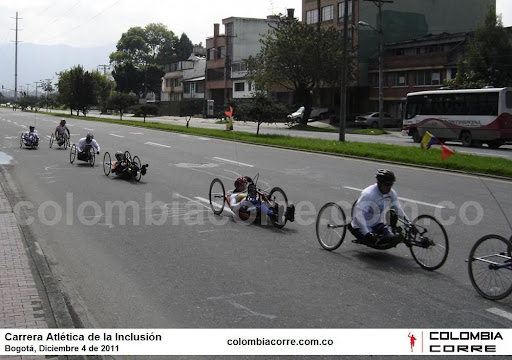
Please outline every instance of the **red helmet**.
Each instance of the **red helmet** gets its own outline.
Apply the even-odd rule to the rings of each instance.
[[[235,187],[236,187],[241,184],[246,185],[247,183],[247,179],[244,177],[238,177],[235,181],[234,183]]]

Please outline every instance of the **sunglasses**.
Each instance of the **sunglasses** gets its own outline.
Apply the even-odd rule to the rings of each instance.
[[[382,185],[391,187],[391,185],[392,187],[394,183],[392,182],[382,182]]]

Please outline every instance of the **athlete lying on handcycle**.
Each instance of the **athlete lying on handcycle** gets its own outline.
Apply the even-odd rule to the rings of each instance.
[[[250,177],[244,176],[236,179],[234,183],[235,188],[229,195],[229,204],[232,211],[239,216],[240,219],[245,220],[249,219],[251,215],[256,211],[256,217],[261,216],[262,213],[266,214],[273,223],[280,223],[279,219],[284,213],[284,218],[289,221],[293,222],[295,210],[294,205],[290,205],[285,209],[285,205],[281,205],[276,202],[270,200],[270,195],[256,187],[256,185]]]

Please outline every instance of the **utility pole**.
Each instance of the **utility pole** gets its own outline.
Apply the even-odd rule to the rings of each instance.
[[[39,88],[38,83],[39,85],[40,81],[36,81],[35,83],[34,81],[35,86],[35,90],[36,88],[35,92],[36,102],[38,98],[38,86]]]
[[[98,65],[98,68],[103,68],[103,73],[105,77],[106,75],[106,69],[111,67],[109,66],[111,65],[107,65],[103,64],[102,65]]]
[[[343,38],[342,71],[340,103],[340,112],[339,135],[339,141],[345,141],[346,123],[346,103],[348,80],[347,72],[348,62],[348,29],[348,0],[344,0],[344,25]]]
[[[227,28],[225,36],[224,34],[225,40],[226,51],[225,56],[224,79],[224,106],[227,106],[227,91],[228,73],[228,71],[230,76],[230,69],[229,42],[230,38],[238,37],[236,36],[238,35],[233,35],[227,34]]]
[[[16,22],[16,26],[15,29],[10,29],[15,31],[15,79],[14,98],[14,102],[16,105],[17,99],[17,61],[18,41],[18,18],[18,12],[16,12],[16,16],[15,18]]]

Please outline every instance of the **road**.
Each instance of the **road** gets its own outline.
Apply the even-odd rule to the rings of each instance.
[[[5,167],[27,201],[21,207],[34,219],[30,225],[53,271],[85,326],[105,328],[462,328],[510,328],[512,324],[512,298],[493,303],[479,297],[470,284],[465,261],[474,242],[490,232],[508,236],[511,231],[506,218],[512,219],[512,182],[452,173],[391,165],[385,165],[397,174],[396,188],[409,215],[428,213],[443,219],[450,239],[450,253],[446,264],[436,272],[423,271],[414,261],[405,245],[386,251],[376,251],[350,243],[350,237],[334,252],[323,251],[316,240],[314,225],[317,210],[327,201],[340,201],[346,210],[357,197],[360,190],[373,182],[375,170],[383,165],[375,162],[241,144],[208,138],[79,120],[69,120],[73,144],[87,131],[93,131],[103,151],[128,150],[149,165],[148,174],[138,183],[105,176],[99,163],[94,167],[69,162],[69,151],[48,148],[48,137],[60,119],[48,116],[0,110],[0,151],[13,158]],[[245,225],[235,222],[226,210],[220,217],[213,216],[207,201],[209,183],[218,176],[229,189],[237,175],[257,175],[261,187],[281,186],[297,209],[296,221],[279,230],[269,225]],[[39,150],[20,149],[19,134],[35,120],[42,140]],[[495,315],[498,308],[505,316]]]

